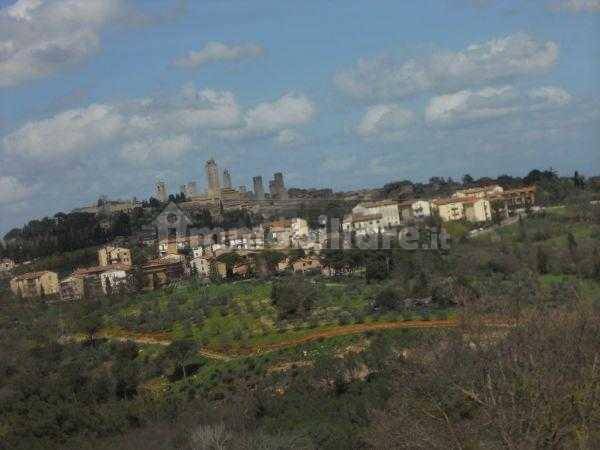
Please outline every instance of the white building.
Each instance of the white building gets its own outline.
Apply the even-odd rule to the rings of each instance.
[[[497,185],[492,185],[488,186],[483,186],[465,189],[456,191],[452,196],[454,198],[483,198],[500,194],[504,192],[504,190],[501,186]]]
[[[440,199],[434,200],[433,205],[437,212],[439,216],[444,222],[461,220],[465,218],[464,209],[463,203],[457,198],[455,199]]]
[[[399,204],[401,215],[402,220],[406,221],[415,219],[420,220],[425,218],[431,216],[431,205],[429,201],[425,200],[408,200]]]
[[[211,264],[209,258],[200,256],[201,257],[195,257],[192,259],[190,264],[193,270],[195,269],[199,277],[204,278],[210,277],[210,270]]]
[[[113,293],[121,286],[127,286],[127,273],[123,270],[114,269],[116,270],[109,270],[100,274],[100,278],[102,289],[105,294],[109,294],[109,286]]]
[[[275,241],[279,246],[287,247],[307,238],[309,234],[308,222],[304,219],[300,218],[292,218],[290,219],[278,220],[270,223],[268,236],[271,241]]]
[[[492,220],[492,215],[491,204],[486,198],[468,197],[469,198],[461,197],[462,198],[439,199],[434,201],[433,204],[437,211],[440,218],[445,222],[449,221],[466,220],[470,222],[486,222]]]
[[[384,201],[376,202],[360,203],[352,209],[352,213],[343,218],[342,229],[345,231],[354,231],[360,234],[373,234],[397,226],[401,225],[400,210],[397,202],[389,200]]]

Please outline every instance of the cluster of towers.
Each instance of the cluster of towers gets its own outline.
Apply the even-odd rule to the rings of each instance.
[[[193,181],[181,186],[180,190],[187,198],[191,198],[203,196],[213,200],[220,199],[224,196],[231,195],[237,193],[243,196],[250,197],[257,201],[265,200],[266,197],[262,176],[257,176],[253,177],[253,193],[248,193],[245,186],[239,186],[237,191],[233,189],[231,175],[229,170],[225,169],[222,174],[222,181],[220,175],[219,168],[214,159],[209,159],[205,165],[205,174],[207,181],[207,190],[205,194],[200,194],[197,190],[197,184]],[[274,179],[269,181],[269,196],[273,199],[284,200],[288,198],[287,190],[285,188],[283,174],[280,172],[274,174]],[[164,202],[168,201],[169,196],[166,184],[162,181],[158,181],[155,186],[155,196],[159,201]]]

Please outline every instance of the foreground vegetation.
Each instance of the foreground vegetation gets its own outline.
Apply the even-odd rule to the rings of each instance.
[[[100,298],[76,304],[48,304],[18,301],[4,291],[0,315],[0,449],[68,449],[334,448],[597,448],[600,444],[600,377],[598,360],[600,345],[600,213],[588,204],[547,211],[472,239],[456,237],[446,252],[389,250],[373,252],[366,259],[330,254],[326,258],[359,261],[364,267],[334,278],[284,276],[279,278],[210,285],[193,282],[161,291],[134,296]],[[355,324],[402,323],[451,319],[453,328],[410,329],[392,328],[358,334],[326,333]],[[137,343],[114,337],[155,338]]]

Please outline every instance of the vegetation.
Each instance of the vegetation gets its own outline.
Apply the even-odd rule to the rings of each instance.
[[[15,300],[4,285],[0,285],[0,449],[203,449],[203,448],[598,448],[600,446],[600,207],[590,205],[587,192],[568,194],[565,205],[534,213],[514,224],[489,230],[476,238],[457,232],[448,250],[406,250],[395,244],[385,250],[328,251],[322,255],[335,276],[270,276],[257,266],[274,267],[284,256],[276,251],[262,255],[263,262],[256,265],[261,278],[205,285],[195,280],[144,294],[118,293],[73,304]],[[63,257],[77,264],[85,251],[74,250]],[[545,184],[553,175],[533,174]],[[404,184],[390,187],[392,193],[406,188]],[[580,180],[560,180],[580,187]]]

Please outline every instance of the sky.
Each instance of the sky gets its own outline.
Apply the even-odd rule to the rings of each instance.
[[[251,186],[251,176],[260,174],[267,181],[274,172],[283,171],[287,187],[329,187],[340,190],[379,186],[399,179],[426,180],[433,176],[494,176],[506,173],[522,177],[532,168],[553,168],[566,175],[578,170],[587,176],[600,174],[600,0],[380,0],[368,2],[356,0],[201,0],[0,0],[0,234],[31,220],[95,202],[101,194],[113,198],[149,198],[156,180],[165,180],[172,194],[191,179],[205,186],[204,162],[211,157],[232,173],[233,184]]]

